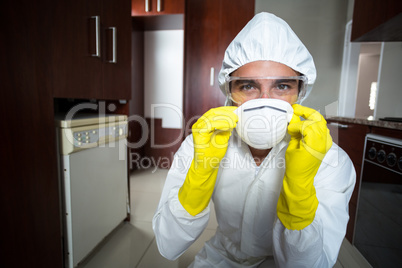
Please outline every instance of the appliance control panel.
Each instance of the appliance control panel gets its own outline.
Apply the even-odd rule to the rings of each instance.
[[[110,140],[114,140],[118,139],[122,136],[126,136],[127,131],[124,125],[115,125],[111,126],[107,126],[99,128],[98,126],[92,129],[72,131],[73,139],[73,144],[78,147],[87,144],[96,143],[103,142],[101,141],[107,142],[107,138]]]
[[[61,148],[60,153],[64,155],[70,154],[82,150],[92,148],[116,141],[127,137],[128,132],[127,125],[127,121],[121,121],[117,122],[109,122],[104,124],[67,128],[59,128],[59,135],[61,144]]]
[[[366,140],[364,160],[392,171],[401,175],[402,175],[402,140],[379,136],[381,135],[367,134]]]

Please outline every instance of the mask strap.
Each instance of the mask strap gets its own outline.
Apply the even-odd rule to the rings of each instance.
[[[229,95],[227,95],[225,100],[225,104],[223,105],[228,106],[233,106],[232,100],[230,99]]]

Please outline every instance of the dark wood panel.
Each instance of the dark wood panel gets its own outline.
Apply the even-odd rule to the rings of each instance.
[[[215,95],[214,93],[213,98],[217,100],[216,105],[220,105],[224,104],[225,100],[225,96],[219,88],[218,79],[218,75],[221,68],[224,55],[227,48],[232,41],[248,22],[253,18],[254,14],[254,1],[244,0],[237,0],[234,5],[234,2],[230,0],[220,0],[220,17],[219,40],[219,46],[218,55],[215,57],[217,61],[217,68],[215,74],[215,79],[217,87],[220,90],[215,90]]]
[[[51,51],[53,58],[54,71],[52,75],[54,97],[60,98],[101,99],[130,99],[131,87],[130,71],[131,65],[131,41],[130,37],[131,29],[130,0],[122,0],[116,1],[110,0],[96,1],[98,0],[70,1],[61,0],[57,2],[57,8],[53,11],[57,15],[52,24],[54,28],[53,38],[54,42]],[[116,27],[116,63],[108,63],[112,60],[113,46],[112,31],[110,27]],[[99,56],[95,56],[96,52],[96,16],[99,20]]]
[[[348,154],[352,161],[354,165],[356,172],[356,180],[355,187],[350,200],[349,205],[349,214],[350,218],[348,224],[346,238],[352,243],[355,222],[356,220],[356,209],[358,201],[358,197],[360,186],[360,177],[363,155],[365,139],[366,134],[369,132],[369,127],[365,125],[362,125],[350,123],[347,124],[333,120],[327,119],[329,130],[330,128],[330,133],[335,143],[336,143]],[[335,123],[340,125],[331,125],[331,123]]]
[[[182,129],[162,128],[162,119],[154,118],[155,119],[147,118],[146,120],[149,127],[149,131],[148,140],[144,148],[144,158],[140,160],[137,156],[132,163],[134,168],[141,168],[141,165],[145,164],[146,165],[157,166],[160,168],[170,168],[173,161],[173,157],[179,148],[182,142],[183,138],[183,133]]]
[[[350,201],[349,206],[349,212],[350,218],[347,225],[346,235],[345,236],[347,240],[351,243],[352,243],[354,235],[354,231],[356,222],[356,220],[357,204],[351,203]]]
[[[351,40],[359,42],[368,41],[402,41],[402,2],[399,0],[385,0],[381,1],[373,0],[355,0],[354,4],[353,21]]]
[[[253,18],[254,14],[254,9],[255,1],[243,0],[239,0],[234,3],[232,0],[221,0],[221,25],[219,37],[220,38],[219,45],[220,45],[219,52],[222,62],[224,53],[227,47],[234,38],[247,23]]]
[[[185,9],[185,0],[160,0],[161,2],[161,12],[158,13],[167,14],[183,14]],[[156,1],[157,0],[154,0],[154,4]],[[155,7],[156,9],[156,4]]]
[[[94,16],[98,16],[102,21],[102,15],[101,2],[95,0],[77,1],[59,0],[53,14],[57,14],[52,24],[54,28],[53,37],[54,43],[51,51],[53,58],[54,71],[52,75],[54,96],[61,98],[101,98],[102,86],[102,59],[91,55],[96,53],[95,48],[95,32],[96,32]],[[101,46],[100,54],[102,57],[103,53]]]
[[[335,142],[343,149],[344,149],[351,159],[355,166],[361,166],[363,154],[365,138],[366,135],[370,130],[368,126],[364,125],[349,123],[346,124],[344,123],[331,120],[327,120],[329,129],[330,129],[330,133],[333,138],[334,142]],[[341,127],[335,127],[330,125],[331,122],[339,123]]]
[[[129,126],[130,132],[128,140],[129,140],[130,144],[135,144],[141,140],[143,133],[142,126],[140,120],[144,118],[144,47],[144,32],[143,21],[137,17],[132,19],[132,67],[131,74],[132,78],[131,91],[131,97],[129,109]],[[144,146],[135,146],[135,148],[129,148],[131,155],[136,154],[143,158],[144,152]],[[133,166],[131,166],[132,170]]]
[[[104,37],[104,48],[102,69],[103,77],[103,88],[102,99],[120,99],[129,100],[131,97],[131,31],[132,21],[130,12],[131,2],[130,0],[103,0],[103,6],[102,29]],[[112,54],[113,50],[112,41],[112,31],[110,27],[116,27],[116,63],[108,63],[113,58]]]
[[[2,220],[0,232],[1,241],[0,256],[2,267],[63,267],[62,256],[61,229],[57,172],[55,133],[53,119],[52,90],[49,81],[53,67],[50,63],[50,54],[52,43],[50,29],[53,19],[54,1],[41,0],[33,2],[2,1],[0,5],[0,21],[2,25],[8,25],[2,29],[2,40],[0,44],[0,49],[4,52],[0,64],[2,87],[0,94],[0,110],[3,125],[1,138],[4,142],[0,151],[2,162],[0,173],[2,184],[0,188],[0,209]]]
[[[221,68],[224,52],[229,44],[242,28],[254,15],[254,2],[243,0],[234,2],[226,0],[215,1],[211,0],[195,0],[187,2],[186,9],[185,27],[186,31],[185,36],[185,69],[184,108],[184,113],[187,126],[191,126],[195,119],[210,109],[215,107],[224,105],[225,98],[219,88],[217,77]],[[214,82],[211,87],[210,83],[211,68],[214,68]]]
[[[209,0],[187,1],[185,23],[185,76],[184,99],[184,109],[185,121],[195,121],[191,119],[200,116],[211,108],[223,105],[221,100],[214,98],[219,91],[216,81],[212,87],[210,84],[210,78],[211,68],[215,68],[215,73],[219,71],[221,62],[217,59],[219,52],[219,38],[220,18],[219,1]]]

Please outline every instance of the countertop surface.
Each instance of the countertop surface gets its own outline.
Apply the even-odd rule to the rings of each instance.
[[[326,117],[326,120],[331,120],[336,121],[340,123],[351,123],[365,125],[380,127],[393,129],[402,130],[402,123],[389,121],[377,120],[369,120],[365,118],[358,118],[338,117]]]

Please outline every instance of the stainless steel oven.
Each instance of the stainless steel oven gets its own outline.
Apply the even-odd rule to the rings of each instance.
[[[402,140],[373,134],[367,134],[365,144],[361,175],[361,187],[359,193],[357,216],[353,242],[354,245],[373,267],[402,267],[402,245],[401,241],[402,235]]]

